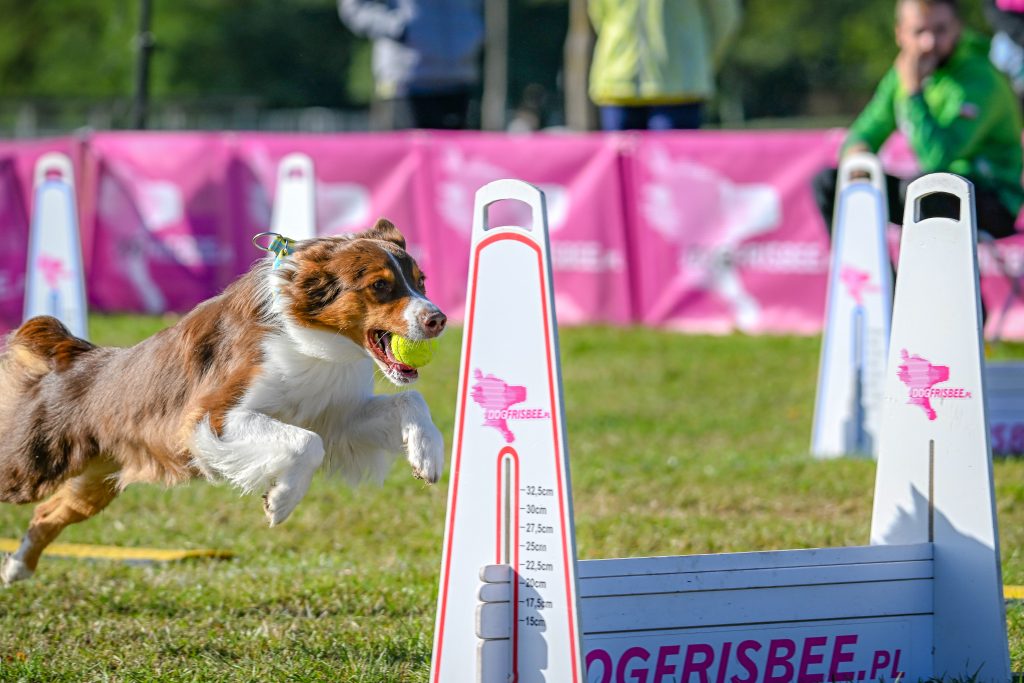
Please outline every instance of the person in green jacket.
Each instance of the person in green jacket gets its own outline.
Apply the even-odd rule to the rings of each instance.
[[[988,60],[988,40],[963,29],[956,0],[897,0],[895,38],[900,51],[891,69],[883,77],[873,97],[849,129],[841,154],[859,151],[876,152],[897,128],[905,134],[923,173],[950,172],[963,176],[974,183],[978,229],[998,238],[1014,234],[1017,215],[1024,203],[1024,190],[1021,185],[1022,163],[1022,123],[1018,101],[1004,76]],[[836,169],[826,169],[813,179],[816,200],[830,232],[836,184]],[[913,179],[887,176],[890,221],[902,225],[906,188]],[[955,202],[942,194],[922,201],[924,216],[956,216]]]
[[[699,128],[703,117],[703,103],[713,95],[715,69],[739,24],[740,10],[738,0],[589,0],[588,11],[597,36],[590,74],[590,97],[599,108],[602,130]]]

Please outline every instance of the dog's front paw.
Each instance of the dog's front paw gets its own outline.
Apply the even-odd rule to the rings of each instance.
[[[414,476],[429,483],[436,483],[440,478],[444,464],[444,444],[442,435],[432,422],[427,422],[416,426],[410,430],[407,440],[408,460],[412,467]]]
[[[273,485],[263,497],[263,508],[271,528],[284,522],[294,510],[306,491],[297,489],[284,483],[278,482]]]
[[[0,561],[0,584],[5,585],[9,585],[17,581],[24,580],[30,578],[34,572],[24,563],[10,555],[4,555]]]

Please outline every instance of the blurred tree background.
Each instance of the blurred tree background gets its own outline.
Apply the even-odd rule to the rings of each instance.
[[[226,128],[334,130],[365,128],[365,112],[372,90],[369,44],[348,32],[338,19],[334,0],[151,0],[154,40],[150,76],[151,128]],[[747,0],[742,31],[721,69],[721,95],[711,110],[711,120],[726,126],[793,125],[844,125],[861,106],[895,55],[892,26],[894,0]],[[59,133],[83,127],[121,128],[129,126],[141,4],[133,0],[0,1],[0,136]],[[535,112],[544,127],[564,124],[563,51],[568,24],[569,0],[509,0],[508,118],[524,107]],[[963,0],[967,24],[986,32],[979,0]]]

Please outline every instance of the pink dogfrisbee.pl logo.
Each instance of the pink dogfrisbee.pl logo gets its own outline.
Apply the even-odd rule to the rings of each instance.
[[[930,421],[937,420],[937,415],[931,404],[931,398],[967,399],[972,397],[971,391],[961,387],[944,387],[936,388],[935,385],[947,381],[950,375],[949,366],[934,365],[926,359],[918,355],[910,355],[906,349],[901,349],[902,361],[898,367],[897,377],[909,388],[909,404],[921,406]]]
[[[61,282],[70,277],[71,273],[67,269],[64,261],[45,254],[38,256],[37,263],[37,267],[42,273],[47,285],[51,290],[55,290],[59,289]]]
[[[874,293],[880,291],[879,286],[871,282],[871,274],[864,270],[849,265],[845,265],[841,268],[840,275],[840,279],[846,289],[848,294],[854,299],[857,305],[863,305],[864,301],[864,295],[868,293]]]
[[[474,369],[475,382],[471,391],[472,400],[484,410],[484,425],[497,429],[508,443],[514,442],[515,436],[508,424],[508,420],[531,420],[550,419],[551,415],[548,410],[539,408],[530,408],[512,409],[512,406],[524,402],[528,396],[525,386],[511,385],[493,375],[485,375],[478,369]]]

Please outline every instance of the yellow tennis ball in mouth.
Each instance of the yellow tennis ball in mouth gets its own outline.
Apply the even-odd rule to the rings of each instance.
[[[434,355],[437,343],[436,339],[416,341],[392,334],[391,343],[392,356],[399,362],[414,368],[422,367],[431,361]]]

